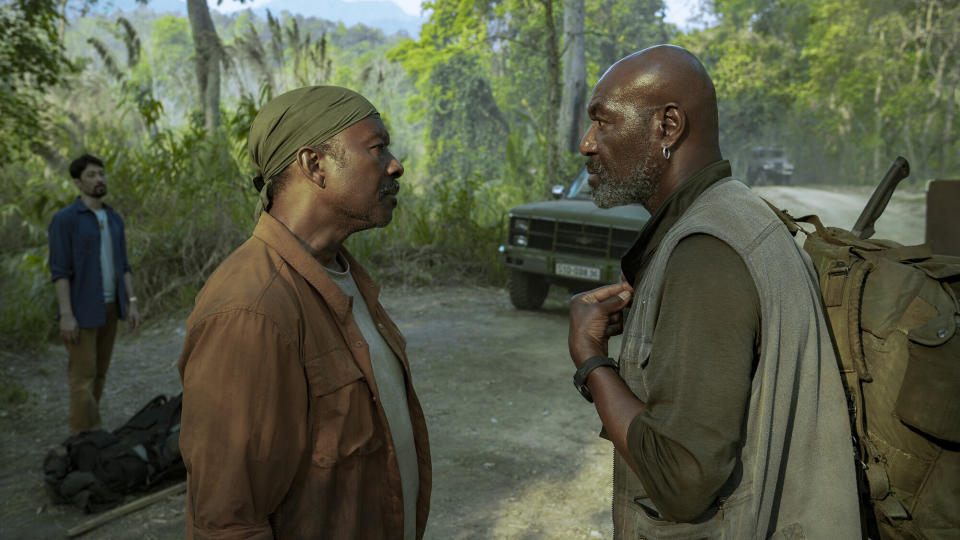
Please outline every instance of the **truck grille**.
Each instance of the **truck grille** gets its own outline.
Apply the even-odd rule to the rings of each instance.
[[[609,227],[603,227],[564,222],[557,222],[557,232],[555,246],[558,252],[597,257],[606,257],[610,231]]]
[[[539,219],[531,219],[527,247],[576,255],[601,258],[621,258],[631,246],[640,232],[636,230],[605,226],[600,226],[570,222]],[[512,217],[510,229],[513,229]]]
[[[552,250],[554,235],[555,222],[540,220],[532,220],[530,224],[530,230],[528,240],[528,247],[546,250]]]

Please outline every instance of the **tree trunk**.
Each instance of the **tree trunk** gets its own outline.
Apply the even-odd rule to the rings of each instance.
[[[560,107],[561,61],[558,34],[554,18],[553,0],[541,0],[544,7],[545,24],[547,32],[547,49],[546,53],[549,77],[548,101],[549,105],[548,114],[556,114]],[[559,164],[557,148],[557,124],[549,118],[544,123],[547,157],[546,155],[545,173],[542,178],[544,192],[549,195],[550,187],[557,176]]]
[[[883,126],[884,120],[880,107],[884,81],[883,74],[877,76],[874,92],[873,106],[874,110],[873,116],[874,122],[874,132],[880,136],[878,142],[874,144],[872,166],[870,181],[880,177],[881,158],[881,154],[886,148],[880,148],[886,144],[888,138],[884,136]]]
[[[584,0],[564,0],[564,47],[562,56],[563,60],[563,82],[561,102],[558,117],[558,147],[560,151],[576,153],[585,127],[586,77],[585,42],[584,34],[585,22],[585,13]]]
[[[60,16],[58,23],[58,34],[62,42],[65,34],[67,18],[67,10],[68,0],[58,0],[58,12]]]
[[[220,43],[207,5],[206,0],[187,0],[188,16],[195,48],[196,64],[196,71],[198,83],[198,100],[201,104],[204,115],[205,127],[210,132],[218,126],[220,111],[219,107],[220,95]]]

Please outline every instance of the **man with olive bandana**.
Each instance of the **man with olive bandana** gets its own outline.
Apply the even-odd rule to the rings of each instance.
[[[181,447],[188,473],[187,538],[422,538],[429,508],[431,468],[425,420],[413,387],[402,335],[378,301],[379,288],[342,244],[354,232],[387,225],[391,221],[403,167],[389,150],[390,137],[375,108],[359,94],[339,87],[319,86],[297,89],[275,98],[262,109],[251,126],[249,145],[262,212],[252,236],[220,265],[197,296],[179,366],[184,388]]]

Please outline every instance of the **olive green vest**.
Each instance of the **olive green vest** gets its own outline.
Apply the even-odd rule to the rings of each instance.
[[[663,239],[635,291],[633,307],[626,322],[620,360],[620,374],[637,397],[647,403],[645,371],[648,365],[667,261],[680,239],[693,234],[708,234],[723,240],[741,256],[753,277],[761,306],[760,358],[752,384],[738,466],[721,492],[713,509],[696,523],[675,523],[656,518],[656,506],[624,459],[614,452],[614,538],[810,538],[855,539],[861,537],[852,441],[845,399],[813,269],[808,256],[798,247],[784,225],[762,200],[741,183],[727,179],[714,184],[698,197]]]

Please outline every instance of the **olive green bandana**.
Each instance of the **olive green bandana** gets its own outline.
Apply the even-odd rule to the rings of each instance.
[[[352,90],[335,86],[311,86],[297,89],[283,94],[273,99],[263,107],[252,123],[248,139],[249,152],[256,176],[253,180],[254,186],[261,193],[256,215],[269,207],[270,201],[267,194],[271,179],[292,163],[299,148],[321,144],[357,122],[378,113],[375,107],[365,98]]]

